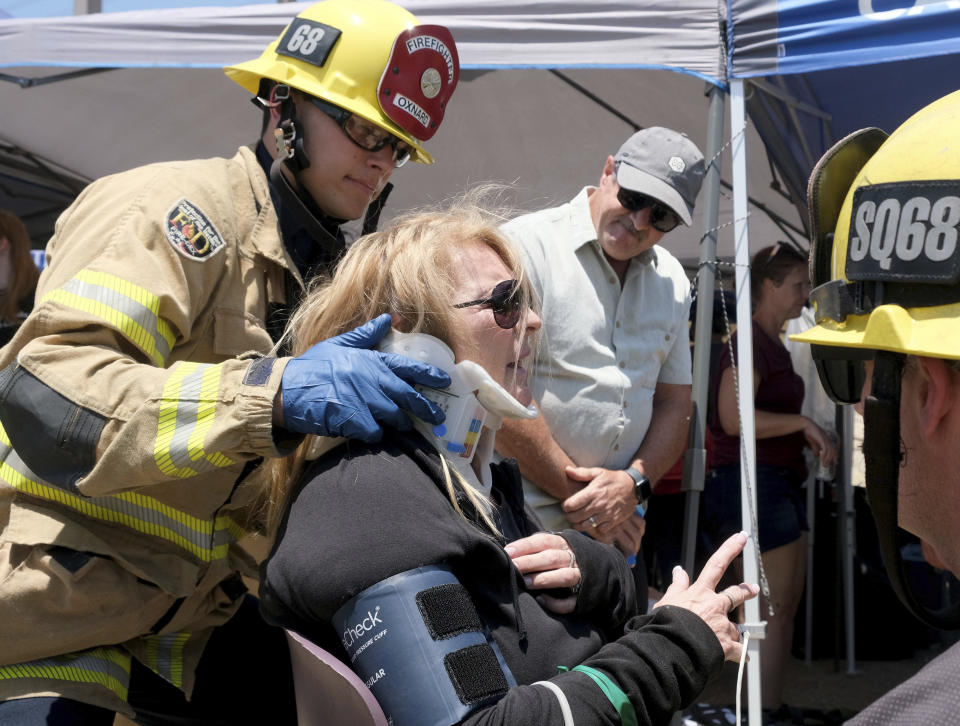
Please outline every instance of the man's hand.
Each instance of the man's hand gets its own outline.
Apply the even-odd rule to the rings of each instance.
[[[537,598],[545,608],[557,613],[572,613],[576,604],[576,590],[581,580],[581,574],[573,551],[562,536],[542,532],[513,541],[504,548],[521,574],[528,589],[533,590],[564,588],[573,588],[574,592],[569,597],[557,598],[542,592]]]
[[[613,545],[623,553],[628,559],[638,553],[645,530],[646,523],[645,519],[635,512],[622,523],[604,535],[595,534],[594,538],[602,542]]]
[[[450,386],[450,376],[436,367],[403,356],[370,350],[391,330],[391,317],[384,314],[351,331],[316,344],[300,356],[289,361],[283,373],[280,392],[283,427],[292,431],[323,436],[342,436],[374,443],[382,438],[382,425],[408,431],[412,425],[404,410],[432,424],[442,423],[444,415],[440,408],[416,391],[412,385],[419,384],[439,388]]]
[[[743,531],[727,539],[707,562],[699,578],[691,585],[687,574],[679,565],[673,569],[673,582],[655,606],[672,605],[688,609],[703,619],[718,637],[726,660],[738,661],[742,651],[739,632],[735,624],[729,619],[728,614],[745,601],[754,597],[759,593],[759,587],[755,584],[742,583],[717,592],[716,587],[727,568],[740,553],[747,542],[747,536]]]
[[[568,519],[574,527],[599,539],[611,534],[615,528],[627,520],[634,514],[637,503],[634,493],[634,482],[631,476],[624,471],[606,469],[598,467],[580,467],[568,466],[565,473],[571,480],[579,482],[588,482],[585,487],[565,500],[561,505]]]

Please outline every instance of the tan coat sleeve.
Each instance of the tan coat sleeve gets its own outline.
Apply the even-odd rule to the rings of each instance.
[[[38,285],[36,308],[0,361],[0,420],[14,448],[27,465],[47,482],[91,496],[185,479],[214,469],[237,470],[252,457],[281,455],[272,440],[271,411],[285,359],[255,363],[235,356],[244,349],[267,353],[272,344],[263,326],[268,282],[263,262],[245,246],[246,237],[276,220],[263,218],[242,165],[236,159],[150,166],[93,183],[59,221],[49,248],[50,264]]]

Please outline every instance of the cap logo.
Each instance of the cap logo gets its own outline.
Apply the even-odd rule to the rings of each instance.
[[[888,183],[859,187],[854,194],[848,241],[845,273],[849,280],[888,280],[921,282],[956,281],[960,275],[960,181],[929,181]]]
[[[442,84],[440,73],[434,68],[427,68],[421,77],[420,84],[421,90],[426,98],[431,99],[436,97],[441,90]]]
[[[668,160],[668,165],[670,169],[677,173],[683,173],[686,167],[686,165],[682,158],[677,156],[673,156]]]

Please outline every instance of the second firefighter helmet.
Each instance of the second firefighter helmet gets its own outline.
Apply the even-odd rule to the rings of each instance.
[[[813,235],[811,251],[811,296],[817,325],[792,339],[814,344],[812,353],[828,393],[839,403],[859,401],[862,378],[862,360],[879,350],[949,359],[960,359],[960,170],[960,145],[956,130],[960,125],[960,92],[954,92],[917,112],[888,137],[876,128],[856,132],[834,146],[817,165],[810,182],[809,197]]]

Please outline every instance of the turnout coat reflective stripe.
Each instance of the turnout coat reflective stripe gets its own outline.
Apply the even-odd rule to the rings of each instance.
[[[273,345],[265,323],[271,306],[286,304],[286,277],[303,282],[283,247],[265,176],[252,150],[242,147],[233,158],[154,164],[92,182],[58,221],[36,296],[36,308],[0,356],[0,686],[0,698],[55,693],[129,712],[124,700],[132,655],[189,694],[195,669],[212,628],[230,619],[238,603],[240,574],[255,575],[255,563],[235,543],[254,527],[248,511],[257,475],[241,477],[249,461],[290,452],[274,442],[270,415],[285,361],[264,357]]]

